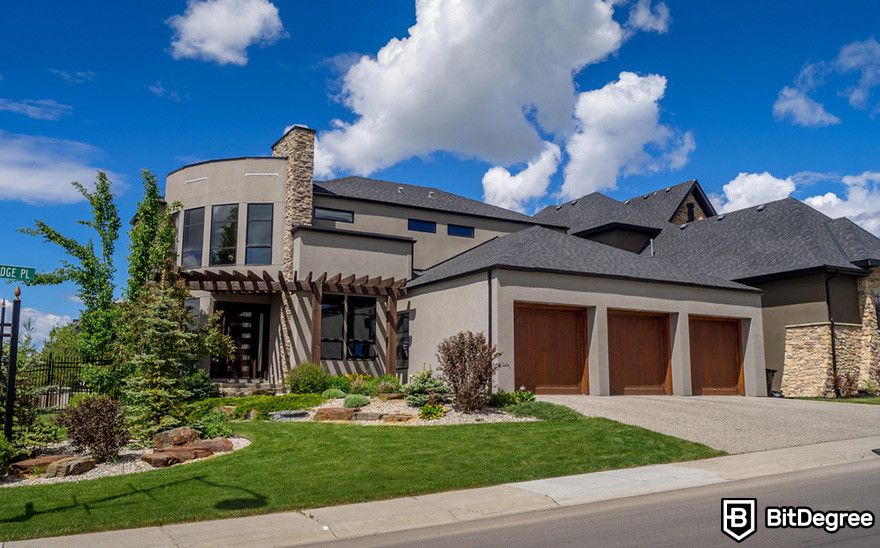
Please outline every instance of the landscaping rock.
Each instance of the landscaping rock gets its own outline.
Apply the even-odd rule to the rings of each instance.
[[[407,422],[412,420],[416,418],[415,415],[405,414],[387,414],[382,417],[383,422]]]
[[[319,421],[351,421],[355,411],[354,409],[340,407],[328,407],[318,409],[314,417],[314,420]]]
[[[303,420],[307,419],[309,416],[309,412],[304,410],[284,410],[282,411],[272,412],[268,413],[269,418],[274,421],[280,421]]]
[[[267,389],[254,389],[251,393],[250,395],[256,396],[260,395],[265,396],[274,396],[275,394],[275,390],[266,388]]]
[[[399,400],[404,398],[404,395],[400,393],[385,393],[381,394],[377,394],[379,398],[385,400]]]
[[[68,459],[74,457],[71,455],[63,455],[48,455],[20,461],[13,463],[9,466],[9,473],[13,475],[29,475],[33,473],[35,469],[44,469],[54,462],[64,459]]]
[[[154,452],[159,453],[168,453],[176,455],[181,461],[187,461],[207,457],[213,455],[213,451],[207,448],[188,445],[188,446],[159,449]]]
[[[233,448],[233,442],[227,438],[218,437],[216,438],[194,442],[185,447],[204,449],[210,450],[214,453],[218,453],[231,451]]]
[[[57,460],[48,465],[46,469],[45,477],[62,477],[80,475],[85,473],[95,468],[96,464],[95,460],[89,457],[72,457],[58,460]]]
[[[382,418],[382,414],[374,412],[365,412],[359,411],[355,412],[352,418],[353,421],[377,421]]]
[[[199,436],[198,432],[191,428],[187,427],[180,427],[159,433],[154,436],[154,447],[160,449],[178,446],[182,446],[195,441],[199,441]]]
[[[144,454],[140,459],[155,467],[168,467],[182,462],[178,455],[170,452],[155,452]]]

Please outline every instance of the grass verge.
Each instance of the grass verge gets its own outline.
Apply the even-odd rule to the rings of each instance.
[[[603,470],[712,457],[723,453],[702,445],[601,418],[586,418],[569,414],[554,405],[540,403],[523,404],[516,412],[526,413],[522,406],[531,406],[531,413],[557,419],[531,423],[504,423],[421,427],[375,426],[311,423],[249,422],[234,425],[237,432],[254,440],[251,446],[232,454],[170,469],[73,483],[0,489],[0,541],[248,515],[405,496]]]
[[[799,399],[813,401],[821,401],[839,403],[854,403],[859,404],[880,405],[880,397],[873,396],[875,397],[858,397],[836,398],[814,397],[796,398]]]

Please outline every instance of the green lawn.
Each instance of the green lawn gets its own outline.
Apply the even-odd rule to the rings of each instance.
[[[811,397],[797,399],[801,399],[815,401],[822,401],[842,403],[852,403],[876,405],[880,405],[880,397],[859,397],[837,398]]]
[[[334,424],[253,422],[236,424],[237,432],[254,440],[251,446],[232,454],[169,469],[75,483],[0,489],[0,541],[246,515],[379,499],[611,469],[710,457],[723,454],[711,448],[605,419],[591,418],[568,419],[557,414],[552,422],[492,424],[423,427],[363,426]]]

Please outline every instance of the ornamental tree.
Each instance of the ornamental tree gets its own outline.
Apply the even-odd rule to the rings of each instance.
[[[143,197],[137,208],[130,235],[130,249],[128,263],[128,277],[127,297],[134,300],[146,283],[156,279],[157,275],[173,262],[175,237],[174,216],[180,207],[177,203],[167,207],[161,199],[156,178],[149,170],[144,169],[141,174],[144,191]]]

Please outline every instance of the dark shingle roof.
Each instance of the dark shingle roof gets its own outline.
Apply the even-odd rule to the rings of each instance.
[[[353,176],[338,179],[314,182],[315,193],[321,195],[348,198],[420,208],[531,224],[536,224],[535,220],[530,216],[432,188]]]
[[[787,198],[760,206],[748,208],[689,223],[684,228],[674,227],[664,230],[655,240],[654,247],[656,256],[711,275],[733,280],[747,280],[781,273],[829,267],[859,271],[851,262],[864,254],[862,250],[846,241],[844,234],[856,240],[863,246],[872,236],[858,233],[844,223],[835,221],[796,199]],[[841,233],[842,243],[834,236],[834,230]],[[852,246],[848,254],[842,245]],[[873,242],[873,249],[878,251],[878,242]]]
[[[407,287],[416,287],[446,279],[493,268],[564,273],[673,283],[744,290],[756,290],[747,286],[680,267],[670,262],[633,253],[553,230],[536,226],[502,237],[496,238],[431,268],[409,283]]]
[[[675,213],[689,192],[693,189],[699,201],[703,202],[703,205],[714,213],[714,209],[696,180],[691,180],[676,185],[631,198],[624,203],[632,209],[651,218],[668,222]]]
[[[880,239],[856,224],[845,216],[828,222],[827,227],[850,262],[876,261],[880,263]]]
[[[590,231],[611,224],[643,227],[654,230],[660,230],[669,225],[665,220],[661,220],[643,211],[635,209],[602,194],[595,192],[557,206],[549,206],[537,213],[534,217],[537,221],[550,223],[569,227],[569,234],[576,234]]]

